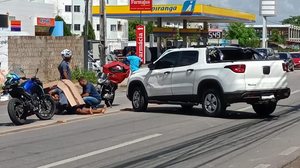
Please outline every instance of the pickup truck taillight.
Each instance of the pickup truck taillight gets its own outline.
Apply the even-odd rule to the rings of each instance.
[[[283,71],[289,72],[287,71],[289,71],[288,66],[288,64],[286,63],[282,63],[282,65]]]
[[[227,68],[231,70],[236,73],[245,73],[246,67],[247,66],[243,64],[239,64],[237,65],[230,65],[223,67],[226,68]]]

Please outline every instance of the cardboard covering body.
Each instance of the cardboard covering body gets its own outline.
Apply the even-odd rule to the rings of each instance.
[[[49,90],[50,88],[57,87],[63,91],[67,98],[69,103],[72,107],[77,106],[84,105],[85,103],[80,94],[74,83],[73,83],[69,80],[59,80],[61,81],[56,81],[45,84],[44,85],[44,89]]]

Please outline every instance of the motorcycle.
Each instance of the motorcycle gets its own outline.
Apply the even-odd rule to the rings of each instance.
[[[15,125],[22,125],[26,123],[26,118],[32,115],[36,115],[40,120],[50,120],[54,116],[55,110],[55,103],[49,94],[45,94],[43,88],[43,84],[36,76],[38,72],[37,68],[35,75],[31,78],[21,77],[15,73],[9,73],[6,78],[6,81],[3,88],[4,92],[8,93],[13,98],[8,101],[8,113],[11,120]],[[20,71],[25,74],[21,68]],[[20,82],[23,80],[25,82]]]
[[[105,103],[107,107],[111,107],[114,101],[115,97],[115,92],[118,88],[118,84],[122,82],[123,80],[129,76],[130,70],[129,66],[117,61],[113,61],[113,62],[107,64],[103,66],[103,73],[100,69],[100,68],[96,70],[97,75],[98,79],[97,85],[96,87],[98,91]]]

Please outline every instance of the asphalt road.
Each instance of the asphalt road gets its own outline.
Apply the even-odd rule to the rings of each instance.
[[[184,112],[178,106],[160,105],[151,105],[147,113],[138,113],[130,111],[131,106],[129,101],[125,98],[125,93],[119,95],[116,103],[121,104],[124,108],[121,112],[105,116],[43,128],[8,134],[0,136],[0,168],[9,168],[22,167],[26,168],[37,167],[46,168],[51,167],[74,168],[97,168],[101,167],[108,168],[139,167],[143,168],[154,167],[174,167],[183,168],[196,167],[231,168],[262,168],[281,167],[300,156],[300,115],[299,111],[300,107],[300,71],[289,74],[289,84],[293,92],[290,98],[279,102],[278,108],[271,118],[259,119],[247,104],[236,104],[229,108],[230,114],[227,118],[212,118],[204,116],[200,108],[196,108],[192,111]]]

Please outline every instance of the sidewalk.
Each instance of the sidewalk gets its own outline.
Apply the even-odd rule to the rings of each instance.
[[[116,97],[115,103],[116,105],[111,108],[108,108],[106,113],[105,114],[83,115],[78,115],[74,114],[68,115],[55,115],[52,120],[44,121],[39,120],[36,116],[30,116],[28,119],[28,124],[27,124],[20,126],[14,126],[9,118],[8,114],[7,113],[7,102],[1,102],[0,105],[0,135],[16,132],[18,132],[30,129],[46,127],[47,126],[61,124],[77,121],[89,119],[97,117],[100,117],[109,115],[121,112],[121,110],[130,107],[129,100],[125,99],[125,95],[124,88],[120,88],[118,93],[119,97]]]

